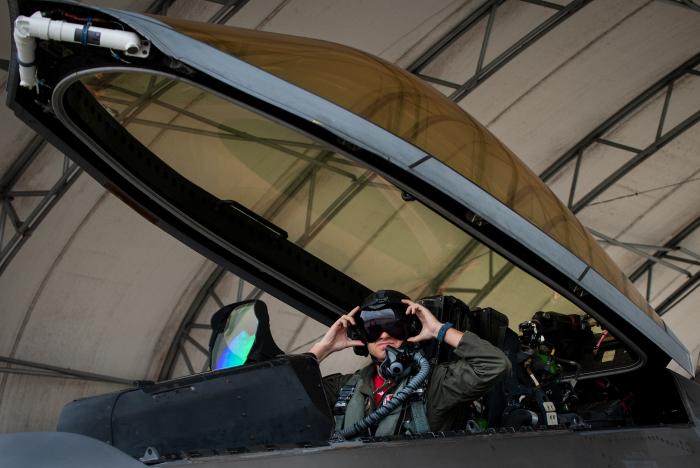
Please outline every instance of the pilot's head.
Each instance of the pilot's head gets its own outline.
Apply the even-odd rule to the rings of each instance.
[[[391,290],[380,290],[368,296],[362,304],[360,313],[356,317],[356,321],[361,340],[366,343],[369,354],[377,361],[383,361],[386,356],[385,347],[390,346],[399,348],[407,338],[418,334],[421,328],[420,321],[413,315],[406,315],[407,305],[401,302],[402,299],[409,299],[405,294]]]

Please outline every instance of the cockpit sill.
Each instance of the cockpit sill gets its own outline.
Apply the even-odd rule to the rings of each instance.
[[[198,466],[202,468],[236,466],[243,464],[286,467],[291,466],[316,466],[355,467],[364,463],[370,464],[379,451],[391,450],[393,463],[406,463],[425,458],[446,460],[445,454],[449,453],[449,461],[445,466],[473,467],[520,466],[520,455],[512,455],[513,444],[528,448],[530,453],[547,454],[548,460],[541,466],[566,466],[578,459],[590,460],[592,466],[601,459],[624,458],[623,449],[618,449],[615,445],[640,444],[664,445],[675,444],[682,453],[693,453],[697,449],[690,443],[678,443],[676,438],[691,435],[695,430],[692,423],[599,430],[541,426],[536,428],[516,430],[510,427],[478,434],[466,433],[462,431],[428,433],[412,436],[368,437],[351,441],[330,441],[326,444],[293,447],[275,446],[262,446],[216,451],[200,450],[184,452],[176,456],[162,457],[157,460],[143,461],[146,465],[158,467]],[[591,453],[586,447],[597,443],[607,448]],[[656,456],[639,455],[640,460],[654,460]],[[560,443],[563,450],[550,450]],[[352,461],[346,460],[348,454]]]
[[[289,446],[267,445],[233,448],[226,450],[196,450],[186,451],[179,454],[144,462],[149,465],[163,467],[180,465],[184,463],[197,465],[210,463],[213,465],[274,458],[296,457],[317,454],[330,454],[365,447],[369,445],[378,448],[396,448],[411,445],[421,446],[420,442],[431,441],[450,441],[463,445],[467,440],[482,444],[487,441],[506,440],[519,437],[524,438],[543,435],[569,435],[573,433],[587,434],[594,432],[589,428],[583,427],[572,429],[561,426],[539,426],[534,428],[523,428],[519,429],[509,428],[491,429],[483,433],[471,433],[464,431],[431,432],[413,435],[401,435],[377,437],[363,437],[353,440],[345,440],[331,439],[326,443]],[[641,428],[631,428],[627,431],[634,432]],[[678,425],[683,428],[688,426]]]

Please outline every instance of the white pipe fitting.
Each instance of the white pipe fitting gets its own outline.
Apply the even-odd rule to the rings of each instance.
[[[17,57],[19,66],[20,80],[20,86],[31,89],[36,86],[36,67],[34,63],[35,59],[36,40],[31,36],[29,24],[30,18],[19,16],[16,20],[13,34],[17,50]]]
[[[120,30],[116,30],[73,23],[60,20],[53,20],[43,17],[40,12],[36,12],[30,17],[20,16],[15,20],[14,37],[17,49],[20,75],[20,86],[32,89],[37,85],[35,59],[36,39],[51,40],[66,42],[78,43],[123,51],[130,55],[135,55],[142,49],[141,40],[136,33]],[[147,49],[144,49],[141,56],[146,57],[148,53]]]

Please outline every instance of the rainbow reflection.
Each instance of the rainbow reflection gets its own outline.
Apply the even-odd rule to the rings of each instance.
[[[213,349],[212,358],[212,370],[216,370],[239,366],[245,363],[252,348],[255,342],[258,325],[258,321],[254,309],[254,303],[247,303],[239,306],[232,311],[228,319],[224,330],[216,339]]]
[[[244,329],[230,342],[226,346],[218,357],[214,368],[215,370],[242,365],[246,360],[255,340],[255,335],[249,335]]]

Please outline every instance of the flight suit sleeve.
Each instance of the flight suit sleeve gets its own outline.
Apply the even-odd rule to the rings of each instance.
[[[467,402],[472,401],[482,396],[496,383],[499,378],[510,371],[510,362],[504,353],[499,349],[471,332],[466,331],[454,352],[458,359],[439,365],[434,370],[427,391],[427,416],[432,430],[446,430],[450,420],[454,418],[454,409]]]

